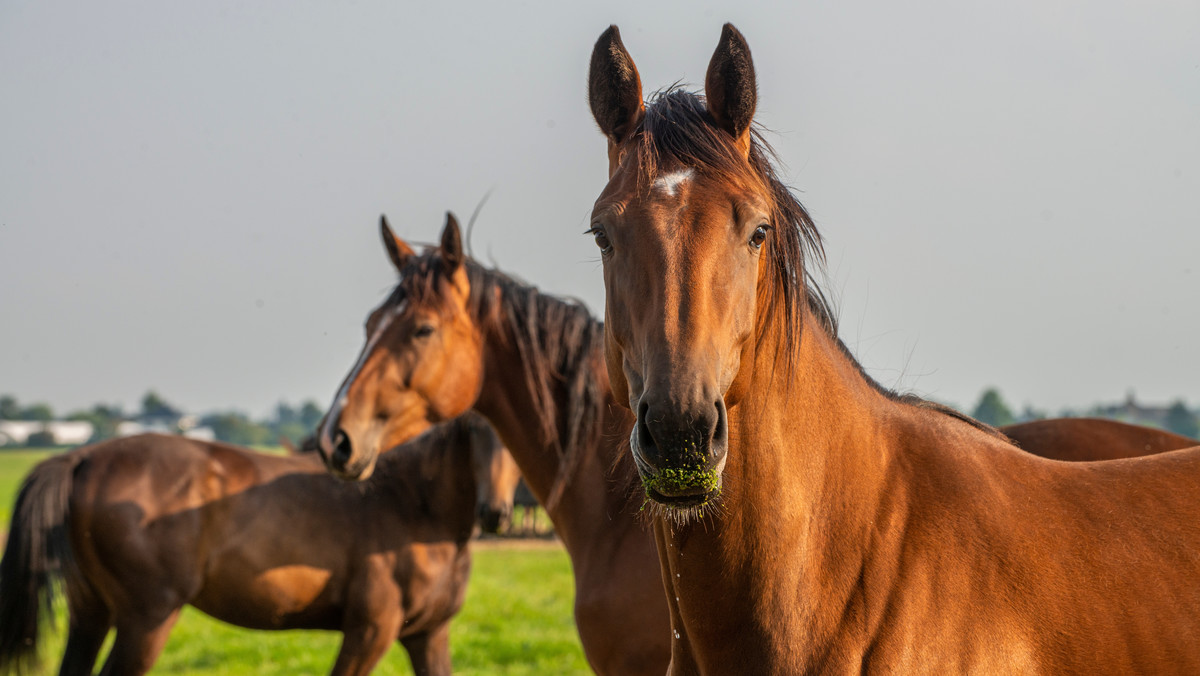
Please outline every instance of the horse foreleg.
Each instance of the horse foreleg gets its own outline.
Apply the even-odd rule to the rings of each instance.
[[[430,631],[402,638],[401,642],[408,653],[416,676],[450,676],[452,672],[449,644],[449,626],[448,622]]]
[[[382,623],[346,632],[334,666],[330,672],[331,676],[365,676],[372,671],[396,639],[401,623],[398,618],[395,622]]]
[[[403,623],[399,589],[392,585],[368,585],[360,591],[360,602],[346,608],[346,617],[343,627],[343,641],[330,676],[364,676],[372,670],[398,637]]]
[[[141,676],[149,671],[159,656],[167,640],[171,629],[178,618],[181,609],[177,608],[161,618],[146,617],[118,618],[116,623],[117,631],[112,648],[100,676]]]

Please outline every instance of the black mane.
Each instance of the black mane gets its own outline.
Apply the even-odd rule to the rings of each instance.
[[[532,395],[537,416],[531,423],[537,425],[541,436],[559,457],[559,467],[554,487],[547,499],[548,507],[556,505],[584,451],[596,448],[602,434],[600,422],[607,397],[594,375],[602,368],[603,324],[594,318],[581,303],[543,294],[535,287],[521,282],[498,270],[487,268],[468,257],[464,263],[470,286],[469,308],[481,325],[492,324],[505,330],[496,333],[512,336],[524,367],[524,384]],[[406,265],[389,303],[396,303],[406,297],[417,301],[436,296],[447,276],[443,260],[433,251],[416,257]],[[566,395],[566,401],[560,407],[555,395],[560,388]]]

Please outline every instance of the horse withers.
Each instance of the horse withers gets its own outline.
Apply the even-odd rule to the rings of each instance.
[[[464,418],[452,421],[388,455],[370,482],[346,483],[329,476],[316,455],[271,456],[223,444],[152,434],[103,442],[42,461],[27,477],[17,501],[0,570],[0,674],[36,659],[41,613],[52,609],[53,577],[61,576],[69,612],[69,634],[60,674],[90,674],[109,628],[117,629],[104,674],[145,674],[156,660],[183,605],[189,604],[224,622],[256,629],[319,629],[341,631],[344,637],[331,674],[367,674],[397,639],[406,649],[417,674],[450,674],[448,624],[463,602],[470,565],[468,545],[479,512],[477,494],[512,495],[515,473],[492,470],[507,453],[484,420]]]

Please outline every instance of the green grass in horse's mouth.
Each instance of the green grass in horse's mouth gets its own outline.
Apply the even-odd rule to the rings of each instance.
[[[642,477],[643,485],[648,494],[652,492],[667,496],[683,494],[693,494],[700,492],[711,494],[717,490],[719,485],[719,473],[714,469],[697,468],[689,469],[666,468],[658,471],[655,475]]]

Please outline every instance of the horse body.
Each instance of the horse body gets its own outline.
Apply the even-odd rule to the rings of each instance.
[[[1196,673],[1200,666],[1200,448],[1111,462],[1065,463],[1022,453],[998,432],[947,408],[889,391],[870,380],[837,337],[834,314],[809,277],[808,263],[820,260],[820,236],[806,212],[774,173],[769,150],[751,127],[757,91],[749,47],[735,28],[727,24],[705,78],[705,99],[673,88],[644,106],[637,71],[614,26],[603,34],[593,50],[589,88],[593,113],[609,141],[610,181],[595,205],[592,230],[603,259],[606,294],[606,360],[613,389],[635,415],[629,455],[652,503],[654,528],[674,633],[671,673],[911,672],[916,673]]]
[[[660,518],[655,529],[681,646],[673,655],[673,673],[787,673],[863,671],[915,673],[973,672],[1068,673],[1193,673],[1200,665],[1194,646],[1198,626],[1200,558],[1193,544],[1200,540],[1195,520],[1179,519],[1195,505],[1189,486],[1200,471],[1200,457],[1189,452],[1160,455],[1152,484],[1134,484],[1141,460],[1070,466],[1023,453],[990,434],[938,413],[893,402],[864,384],[841,382],[846,370],[821,367],[845,358],[815,326],[803,338],[802,378],[786,401],[771,403],[783,385],[753,396],[728,412],[735,445],[725,469],[726,491],[714,520],[680,525]],[[1148,559],[1171,563],[1141,576]]]
[[[1023,449],[1043,457],[1071,461],[1091,461],[1138,457],[1200,445],[1200,441],[1166,431],[1105,419],[1083,418],[1060,418],[1033,421],[1006,426],[1000,430]]]
[[[328,476],[317,456],[273,457],[221,444],[153,434],[110,441],[46,461],[32,473],[27,486],[39,485],[39,473],[54,473],[67,497],[55,523],[43,524],[40,536],[27,515],[41,497],[33,490],[19,500],[0,586],[10,598],[23,578],[15,557],[19,538],[53,538],[52,529],[60,528],[66,535],[65,589],[70,609],[70,633],[61,673],[89,673],[105,636],[114,625],[118,633],[104,673],[143,674],[154,663],[183,604],[190,604],[221,620],[253,629],[335,629],[346,635],[331,673],[366,674],[398,638],[405,646],[418,674],[449,673],[448,622],[463,602],[470,565],[468,543],[475,521],[477,484],[472,470],[476,451],[465,423],[453,423],[389,457],[370,485],[345,484]],[[50,573],[45,564],[25,576]]]

